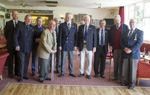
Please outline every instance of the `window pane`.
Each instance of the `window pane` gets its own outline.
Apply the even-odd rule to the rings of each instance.
[[[150,33],[150,18],[147,18],[143,19],[143,26],[144,36],[144,40],[150,40],[150,35],[149,37]]]
[[[150,2],[146,2],[144,6],[144,17],[150,17],[150,10],[149,12],[150,8]]]
[[[129,9],[129,16],[130,20],[132,18],[134,18],[134,6],[130,6]]]
[[[138,3],[138,5],[137,3],[134,9],[135,11],[135,18],[142,18],[143,16],[143,3]]]

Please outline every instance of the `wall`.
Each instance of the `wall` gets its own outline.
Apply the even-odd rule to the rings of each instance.
[[[92,15],[92,19],[96,19],[109,18],[113,18],[114,16],[114,15],[118,14],[118,9],[94,9],[80,8],[64,7],[18,7],[20,6],[16,7],[12,6],[7,6],[8,9],[30,9],[45,10],[53,10],[53,14],[54,16],[52,17],[56,17],[62,22],[65,20],[61,19],[60,20],[60,16],[63,16],[64,17],[66,12],[71,12],[73,14],[87,14]],[[24,16],[27,14],[21,13],[19,15],[19,20],[24,21]],[[11,19],[6,19],[6,21],[10,20]]]

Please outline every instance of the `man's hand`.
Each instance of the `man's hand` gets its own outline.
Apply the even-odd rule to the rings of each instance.
[[[74,51],[78,50],[77,49],[76,45],[74,48]]]
[[[128,48],[128,50],[127,48],[125,52],[128,54],[129,54],[133,51],[132,50]]]
[[[112,46],[109,46],[109,52],[113,51],[112,50]]]
[[[93,48],[93,53],[97,52],[96,51],[96,48]]]
[[[59,50],[62,50],[62,47],[59,47]]]
[[[40,38],[36,38],[35,42],[36,41],[38,44],[40,42]]]
[[[58,51],[56,50],[52,50],[52,53],[56,53]]]
[[[20,51],[20,46],[16,46],[15,49],[16,51]]]

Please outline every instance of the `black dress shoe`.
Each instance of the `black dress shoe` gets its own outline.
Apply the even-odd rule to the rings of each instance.
[[[125,82],[120,85],[124,86],[127,86],[129,84]]]
[[[77,77],[81,77],[85,75],[84,74],[81,74]]]
[[[98,78],[98,74],[97,74],[93,76],[96,78]]]
[[[26,77],[22,77],[27,80],[30,78]]]
[[[99,75],[103,78],[105,78],[105,75]]]
[[[129,86],[128,89],[134,89],[134,86]]]
[[[112,78],[112,80],[117,80],[117,78]]]
[[[20,77],[18,81],[20,82],[23,81],[22,77],[21,79]]]
[[[73,74],[69,74],[70,76],[75,77],[77,76]]]
[[[47,78],[44,80],[51,80],[51,78]]]
[[[86,75],[87,78],[90,79],[91,79],[90,75]]]
[[[39,82],[43,83],[45,81],[43,80],[39,80]]]
[[[65,74],[60,74],[59,77],[63,77],[64,75]]]
[[[32,73],[32,76],[35,76],[35,73]]]
[[[9,78],[13,78],[14,76],[13,75],[9,75]]]

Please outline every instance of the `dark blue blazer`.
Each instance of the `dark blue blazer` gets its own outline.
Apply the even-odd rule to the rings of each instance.
[[[97,45],[97,35],[95,26],[91,25],[90,24],[88,28],[87,37],[86,46],[88,51],[92,51],[94,46],[95,48]],[[79,51],[82,51],[83,50],[84,42],[84,25],[80,25],[79,27],[78,34],[78,43]]]
[[[26,22],[21,22],[23,23],[18,24],[18,26],[15,31],[14,34],[14,39],[15,47],[18,46],[20,46],[20,52],[29,53],[31,52],[32,48],[33,39],[34,33],[34,28],[31,24],[30,27],[29,31],[25,23]]]
[[[112,25],[110,28],[109,37],[110,35],[109,39],[110,37],[109,42],[110,40],[110,46],[112,46],[113,51],[114,49],[114,45],[115,37],[115,33],[116,25]],[[128,31],[129,29],[127,25],[125,24],[121,24],[121,35],[120,39],[122,37],[122,33]]]
[[[109,39],[109,30],[107,29],[105,29],[105,54],[109,53],[108,52],[108,45],[109,41],[108,43]],[[97,48],[99,45],[99,30],[101,28],[98,28],[97,30],[96,28],[97,36]]]
[[[12,49],[10,50],[14,49],[15,45],[14,44],[14,39],[13,41],[14,37],[13,39],[14,32],[19,23],[20,23],[22,22],[18,20],[18,22],[15,28],[14,25],[13,20],[9,20],[11,21],[6,22],[6,25],[4,29],[4,34],[7,41],[6,48],[8,49]]]
[[[34,34],[33,43],[33,47],[32,45],[33,49],[37,49],[39,44],[39,42],[38,44],[35,40],[37,39],[35,38],[40,38],[40,37],[42,33],[46,28],[47,27],[42,26],[42,32],[39,28],[38,25],[35,25],[34,28],[35,33]]]
[[[140,30],[136,28],[133,32],[133,33],[129,38],[128,36],[129,30],[124,33],[123,33],[120,44],[123,51],[125,48],[125,47],[129,48],[133,51],[129,54],[128,54],[124,52],[123,53],[123,58],[129,58],[136,59],[140,59],[140,48],[143,42],[143,31]]]
[[[73,23],[71,23],[71,29],[69,30],[67,26],[67,22],[63,22],[65,23],[60,24],[59,29],[59,41],[58,46],[60,47],[61,46],[63,51],[73,51],[74,50],[74,46],[77,46],[77,35],[78,37],[77,32],[77,24]]]

